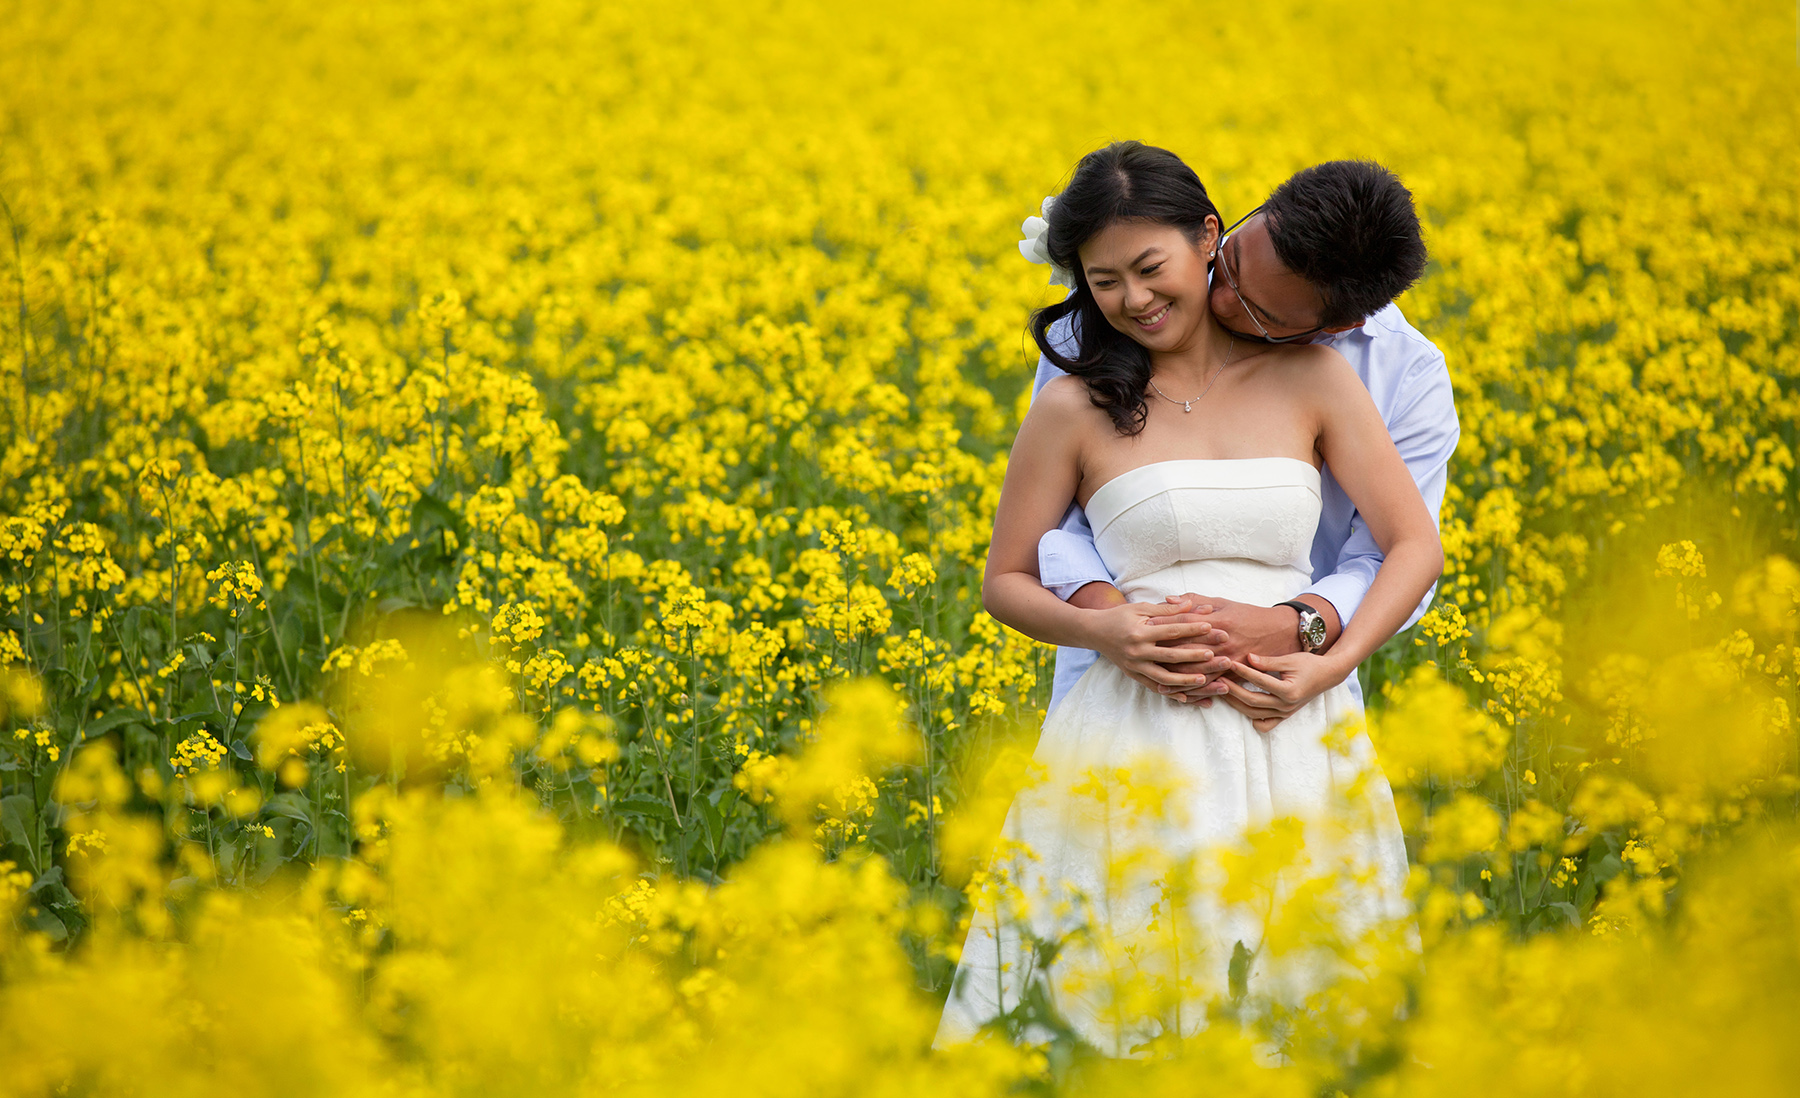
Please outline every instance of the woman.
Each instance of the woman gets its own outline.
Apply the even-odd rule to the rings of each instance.
[[[961,1040],[995,1017],[1048,1010],[1094,1046],[1121,1055],[1161,1037],[1188,1035],[1205,1025],[1204,1001],[1246,996],[1248,981],[1280,999],[1316,983],[1318,965],[1278,965],[1263,950],[1266,922],[1203,868],[1202,856],[1284,817],[1303,821],[1313,869],[1339,857],[1356,892],[1333,916],[1342,931],[1403,913],[1404,849],[1388,785],[1374,769],[1366,734],[1336,732],[1360,714],[1344,680],[1403,624],[1443,568],[1436,528],[1366,389],[1337,352],[1317,345],[1247,345],[1220,328],[1208,309],[1209,268],[1220,242],[1221,222],[1198,177],[1172,153],[1127,141],[1088,154],[1048,213],[1045,248],[1074,284],[1068,298],[1035,314],[1031,329],[1042,351],[1068,375],[1045,386],[1019,430],[999,504],[983,592],[993,617],[1044,643],[1090,648],[1103,615],[1142,613],[1128,606],[1084,611],[1046,591],[1037,577],[1037,542],[1077,499],[1119,588],[1136,604],[1198,589],[1266,606],[1305,586],[1320,506],[1320,468],[1328,462],[1386,556],[1366,599],[1329,653],[1304,657],[1290,674],[1334,685],[1265,735],[1229,706],[1196,707],[1139,684],[1106,660],[1093,666],[1045,722],[1036,757],[1049,779],[1016,799],[1005,832],[1013,866],[997,909],[979,913],[969,933],[938,1039]],[[1082,345],[1073,359],[1051,346],[1050,325],[1071,313]],[[1275,681],[1256,667],[1233,663],[1232,676],[1254,688]],[[1117,787],[1128,772],[1138,790]]]

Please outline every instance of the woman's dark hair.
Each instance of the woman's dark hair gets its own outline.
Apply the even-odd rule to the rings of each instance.
[[[1060,369],[1087,382],[1092,403],[1108,414],[1121,434],[1134,435],[1142,430],[1147,411],[1145,396],[1152,370],[1148,349],[1108,323],[1088,286],[1078,252],[1081,246],[1108,226],[1121,221],[1145,221],[1177,227],[1195,245],[1205,236],[1207,219],[1220,217],[1198,175],[1174,153],[1133,140],[1113,143],[1084,156],[1047,216],[1046,248],[1054,264],[1074,273],[1075,289],[1062,301],[1034,311],[1029,328],[1043,356]],[[1067,317],[1073,326],[1067,339],[1052,340],[1051,327]]]

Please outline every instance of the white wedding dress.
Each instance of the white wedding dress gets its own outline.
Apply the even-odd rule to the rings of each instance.
[[[1337,684],[1266,735],[1222,702],[1207,708],[1175,702],[1134,682],[1109,661],[1099,660],[1046,719],[1034,758],[1046,779],[1014,799],[992,871],[1005,876],[1012,901],[976,907],[936,1043],[960,1042],[1034,992],[1095,1047],[1118,1056],[1158,1034],[1189,1036],[1205,1025],[1206,1003],[1226,995],[1231,957],[1240,942],[1255,955],[1249,978],[1277,997],[1298,998],[1321,980],[1316,962],[1307,974],[1281,968],[1260,945],[1264,921],[1217,897],[1217,875],[1196,869],[1190,889],[1168,890],[1183,864],[1193,865],[1280,817],[1299,819],[1314,869],[1332,859],[1349,869],[1351,900],[1332,909],[1344,935],[1405,915],[1406,856],[1390,788],[1375,766],[1368,736],[1353,722],[1361,712],[1347,685]],[[1310,583],[1309,554],[1320,514],[1320,473],[1307,462],[1289,458],[1163,461],[1134,469],[1101,486],[1085,507],[1099,551],[1127,599],[1145,602],[1194,591],[1265,606],[1290,598]],[[1175,790],[1167,801],[1103,791],[1125,773]],[[1175,941],[1175,965],[1156,960],[1156,943]],[[1122,968],[1135,994],[1106,985]],[[1191,929],[1185,942],[1169,935],[1177,924]],[[1185,921],[1170,919],[1172,902]]]

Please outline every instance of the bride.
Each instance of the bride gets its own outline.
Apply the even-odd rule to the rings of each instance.
[[[1184,1037],[1205,1026],[1205,1002],[1242,989],[1241,961],[1261,953],[1257,920],[1194,883],[1193,860],[1283,819],[1305,820],[1306,845],[1348,852],[1363,918],[1399,916],[1407,861],[1390,791],[1355,720],[1361,711],[1345,680],[1400,628],[1443,569],[1435,525],[1364,385],[1337,351],[1314,345],[1245,344],[1219,326],[1209,310],[1209,267],[1220,239],[1220,219],[1197,175],[1173,153],[1125,141],[1087,155],[1049,212],[1045,243],[1053,263],[1073,277],[1069,298],[1034,315],[1032,333],[1048,354],[1050,323],[1073,313],[1081,349],[1036,399],[1017,434],[998,507],[982,595],[989,613],[1041,642],[1093,649],[1111,617],[1140,617],[1154,639],[1181,639],[1184,626],[1159,623],[1142,604],[1201,589],[1250,604],[1273,605],[1306,585],[1320,508],[1321,467],[1327,463],[1385,554],[1378,576],[1349,625],[1328,653],[1297,657],[1280,676],[1328,687],[1296,714],[1263,734],[1232,707],[1199,707],[1139,684],[1105,659],[1092,666],[1046,720],[1035,756],[1048,779],[1014,800],[1001,849],[1012,854],[1007,903],[977,909],[940,1026],[939,1043],[968,1039],[986,1022],[1044,1005],[1088,1043],[1119,1056],[1160,1037]],[[1066,604],[1038,581],[1038,540],[1061,521],[1071,497],[1085,509],[1100,553],[1131,604],[1093,611]],[[1153,972],[1144,943],[1186,920],[1186,968]],[[1116,976],[1122,967],[1173,989],[1174,1000],[1124,994],[1096,971]],[[1103,786],[1125,773],[1175,791],[1165,802],[1110,794]],[[1364,808],[1345,833],[1315,826],[1349,796]],[[1231,675],[1252,688],[1275,681],[1263,669],[1234,662]],[[1291,993],[1296,981],[1259,962],[1250,977]]]

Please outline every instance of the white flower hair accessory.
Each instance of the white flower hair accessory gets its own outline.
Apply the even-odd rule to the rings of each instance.
[[[1056,196],[1046,196],[1042,202],[1041,209],[1042,216],[1030,216],[1022,223],[1021,228],[1024,238],[1017,243],[1022,256],[1032,263],[1049,265],[1051,269],[1050,284],[1061,285],[1073,290],[1076,285],[1073,273],[1055,263],[1048,252],[1046,240],[1048,228],[1047,218],[1050,214],[1056,201]]]

